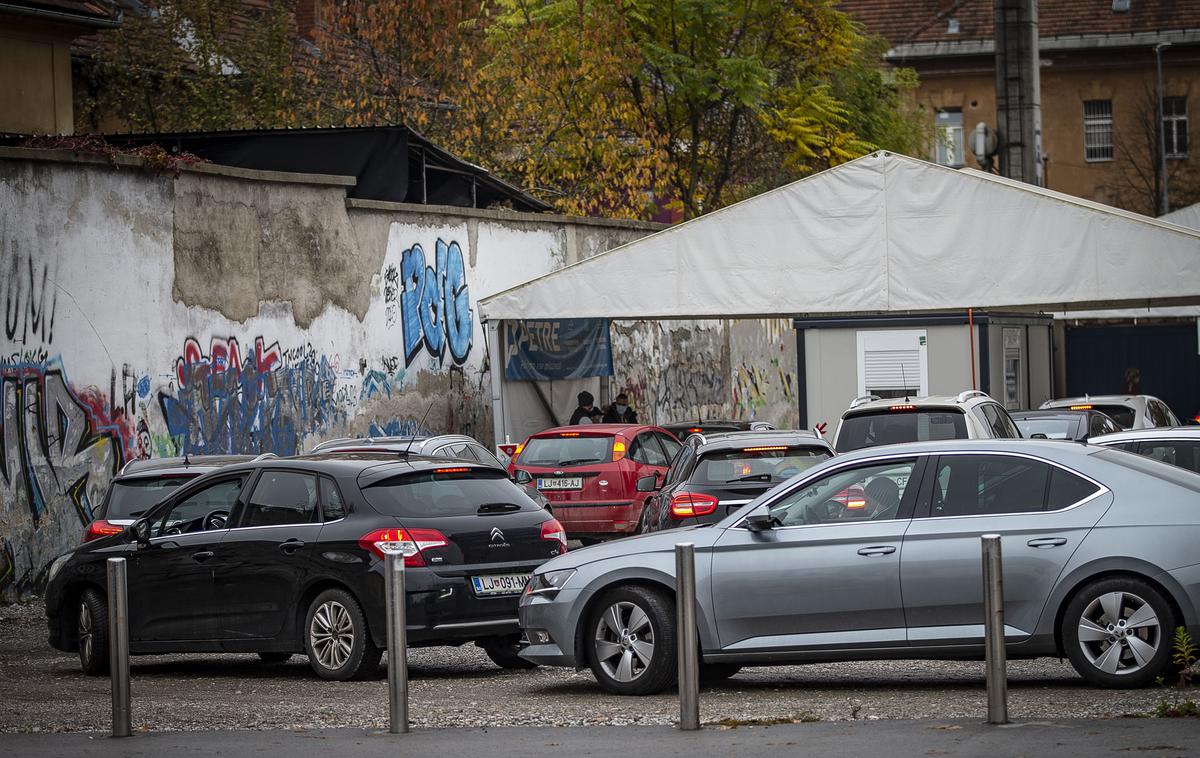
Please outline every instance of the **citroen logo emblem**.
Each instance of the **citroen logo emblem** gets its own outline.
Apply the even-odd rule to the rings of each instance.
[[[505,540],[504,534],[498,527],[494,527],[491,531],[491,542],[504,542]]]

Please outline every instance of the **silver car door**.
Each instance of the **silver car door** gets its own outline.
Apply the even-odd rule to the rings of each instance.
[[[776,522],[771,530],[753,532],[741,525],[728,529],[715,543],[712,561],[712,602],[722,651],[834,650],[868,646],[906,646],[900,583],[900,547],[916,498],[919,465],[924,459],[909,455],[860,460],[788,489],[755,512],[770,512]]]
[[[904,539],[900,570],[909,643],[916,646],[983,644],[983,596],[980,535],[994,533],[1002,535],[1006,637],[1013,640],[1025,639],[1035,628],[1048,598],[1068,560],[1111,503],[1111,493],[1100,484],[1050,462],[1022,454],[965,452],[939,456],[929,468],[917,513]]]

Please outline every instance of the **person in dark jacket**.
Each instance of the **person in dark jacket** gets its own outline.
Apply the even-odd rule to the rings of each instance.
[[[591,393],[585,390],[578,394],[577,399],[579,404],[570,418],[569,425],[576,425],[583,423],[590,423],[592,414],[596,409],[594,405],[594,398]],[[581,421],[585,418],[589,420],[586,422]]]
[[[628,396],[623,392],[618,394],[614,402],[605,410],[603,419],[604,423],[614,423],[633,424],[638,423],[637,413],[628,405]]]

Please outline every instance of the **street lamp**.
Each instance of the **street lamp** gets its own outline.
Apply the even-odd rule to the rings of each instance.
[[[1167,168],[1166,164],[1165,117],[1165,104],[1163,90],[1162,61],[1162,50],[1170,46],[1170,42],[1163,41],[1156,44],[1154,48],[1156,57],[1157,79],[1157,88],[1159,131],[1160,143],[1159,148],[1159,164],[1161,179],[1160,215],[1166,214],[1169,210]]]

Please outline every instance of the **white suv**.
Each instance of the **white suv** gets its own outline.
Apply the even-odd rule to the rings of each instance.
[[[836,435],[834,445],[836,452],[841,453],[873,446],[907,442],[956,439],[1021,438],[1020,432],[1003,407],[984,392],[969,389],[956,396],[937,396],[882,399],[874,395],[857,398],[842,416]]]
[[[1096,410],[1105,413],[1124,429],[1138,429],[1179,426],[1180,422],[1171,410],[1163,401],[1148,395],[1098,395],[1070,398],[1065,398],[1046,401],[1039,407],[1043,409],[1056,408],[1069,408],[1073,410]]]

